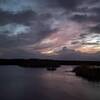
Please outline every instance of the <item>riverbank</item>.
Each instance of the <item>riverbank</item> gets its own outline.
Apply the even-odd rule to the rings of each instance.
[[[75,67],[73,70],[74,73],[75,71],[76,76],[79,76],[86,79],[90,81],[99,82],[100,80],[100,66],[94,66],[90,65],[92,66],[86,65],[82,65]]]

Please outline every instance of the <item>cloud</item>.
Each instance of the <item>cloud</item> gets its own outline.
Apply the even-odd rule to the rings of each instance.
[[[30,29],[28,26],[17,24],[11,23],[13,24],[7,24],[3,26],[0,27],[0,34],[4,34],[10,36],[15,36],[19,34],[28,33]]]
[[[9,48],[15,46],[13,45],[18,46],[20,46],[30,44],[34,44],[34,43],[39,41],[47,36],[48,36],[53,32],[57,30],[53,28],[53,29],[51,28],[52,20],[52,15],[49,13],[38,14],[31,10],[27,10],[16,13],[12,13],[14,12],[0,10],[0,30],[1,42],[1,46],[0,44],[1,48],[2,46],[9,47]],[[5,40],[4,38],[5,38],[6,38]],[[3,42],[3,38],[4,40]],[[10,36],[12,37],[9,37]],[[8,41],[10,42],[7,42]]]
[[[17,13],[18,14],[14,14],[10,12],[6,11],[4,11],[0,9],[0,25],[3,25],[11,23],[25,24],[29,24],[32,20],[35,20],[36,13],[33,11],[29,10]]]
[[[91,27],[90,28],[90,32],[98,33],[99,35],[100,31],[100,24],[95,25],[97,26]]]
[[[78,51],[74,51],[77,49],[83,46],[88,44],[87,42],[95,41],[98,42],[97,40],[98,40],[100,36],[98,35],[100,31],[100,13],[99,9],[100,1],[98,0],[46,0],[9,0],[11,1],[5,0],[0,0],[0,50],[3,55],[7,55],[4,57],[10,57],[10,53],[13,57],[18,57],[18,55],[24,57],[30,57],[34,56],[35,57],[37,56],[41,58],[43,57],[47,57],[49,56],[41,54],[41,50],[44,51],[49,52],[49,53],[53,51],[58,52],[59,50],[59,55],[54,56],[53,54],[51,58],[55,58],[67,59],[67,57],[70,59],[75,58],[73,59],[79,58],[83,59],[82,56],[86,56],[85,58],[87,59],[89,57],[90,60],[90,55],[87,56],[87,55]],[[95,55],[98,57],[95,53],[92,57]],[[64,49],[63,47],[68,47]],[[84,43],[85,40],[85,45]]]
[[[63,47],[62,50],[61,49],[58,53],[58,55],[56,55],[53,57],[54,59],[63,60],[92,60],[97,61],[98,60],[99,62],[100,55],[99,51],[98,53],[91,54],[83,53],[72,50],[65,47]]]
[[[83,1],[79,0],[58,0],[59,5],[66,9],[67,10],[72,10],[70,11],[76,10],[79,5],[82,4]]]
[[[76,21],[80,23],[80,22],[89,21],[88,19],[89,19],[87,15],[81,15],[75,14],[77,15],[74,15],[70,18],[74,21]]]

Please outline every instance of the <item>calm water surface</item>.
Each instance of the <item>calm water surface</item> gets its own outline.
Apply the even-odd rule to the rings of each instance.
[[[17,66],[0,66],[0,100],[100,100],[100,83],[92,83],[80,78],[75,76],[74,73],[68,72],[66,72],[66,70],[70,70],[73,67],[71,66],[63,66],[57,69],[57,71],[52,72],[45,69],[33,69],[29,68],[25,69]]]

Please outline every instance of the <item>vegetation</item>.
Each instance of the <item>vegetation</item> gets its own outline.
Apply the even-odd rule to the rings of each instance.
[[[90,81],[92,81],[99,82],[100,80],[100,66],[94,66],[90,65],[92,66],[86,65],[81,65],[73,69],[73,72],[75,72],[77,76],[83,77],[84,78]]]
[[[77,73],[76,74],[76,75],[81,76],[89,80],[100,81],[100,67],[97,67],[93,65],[98,65],[100,66],[100,61],[72,61],[71,59],[71,61],[55,60],[39,59],[0,59],[0,65],[16,65],[26,68],[30,68],[28,67],[35,68],[46,68],[48,70],[55,71],[56,69],[57,68],[61,66],[62,65],[81,65],[73,69],[73,72]]]

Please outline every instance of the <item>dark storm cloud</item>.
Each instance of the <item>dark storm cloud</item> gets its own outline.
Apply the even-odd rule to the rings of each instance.
[[[69,19],[73,21],[80,22],[90,22],[88,21],[95,22],[100,22],[100,8],[99,4],[100,6],[100,1],[98,0],[82,0],[84,1],[80,0],[57,0],[59,4],[59,6],[65,9],[67,11],[65,12],[67,16],[68,15],[70,14],[70,15]]]
[[[97,14],[100,14],[100,7],[95,7],[91,9],[91,12],[93,12]]]
[[[54,32],[58,30],[54,29],[51,28],[51,23],[49,23],[49,21],[52,17],[51,14],[46,13],[44,14],[37,15],[37,16],[34,21],[34,17],[30,15],[33,15],[33,13],[28,15],[29,14],[22,12],[24,13],[20,12],[22,13],[17,13],[17,15],[16,16],[11,14],[9,15],[7,14],[5,18],[1,20],[3,21],[1,22],[5,22],[0,26],[0,48],[6,48],[4,49],[8,48],[10,49],[14,47],[14,48],[19,47],[30,45],[34,44],[35,43],[40,41],[47,36],[48,36]],[[9,22],[4,20],[7,16],[10,16],[8,19],[9,19]],[[12,16],[15,17],[16,20],[12,20]],[[29,24],[25,24],[28,22],[29,22]],[[29,15],[29,20],[27,20],[28,18]],[[31,19],[32,17],[32,21]],[[16,51],[17,53],[17,50]]]
[[[82,15],[76,14],[70,18],[71,20],[79,22],[84,22],[85,20],[85,22],[90,20],[87,19],[89,19],[87,15]]]
[[[99,0],[0,0],[0,28],[1,26],[2,30],[0,30],[0,50],[4,57],[11,57],[9,56],[16,57],[20,57],[18,56],[25,57],[38,57],[43,58],[44,56],[38,52],[34,51],[34,48],[32,52],[28,52],[25,47],[30,46],[28,45],[33,45],[52,34],[55,34],[59,29],[52,27],[57,25],[56,24],[64,18],[66,24],[67,22],[66,20],[72,21],[76,23],[79,22],[77,23],[83,22],[88,23],[89,21],[97,23],[100,23],[100,14],[99,7],[93,7],[97,5],[97,2],[99,5]],[[52,56],[51,58],[67,59],[68,56],[70,60],[71,59],[76,59],[77,57],[81,60],[83,56],[87,56],[84,58],[92,58],[92,57],[74,51],[66,48],[59,52],[59,55],[56,57]],[[98,25],[94,27],[86,27],[88,28],[90,32],[99,32],[100,30],[100,25]],[[82,38],[87,35],[85,35],[81,36],[80,34],[80,38],[84,39]],[[60,14],[59,13],[60,11],[61,13],[63,8],[64,12]],[[77,42],[73,42],[72,44],[77,44]],[[63,27],[63,24],[59,25]],[[30,28],[27,30],[29,31],[25,30],[28,29],[26,27]],[[23,27],[22,29],[18,27]],[[25,49],[27,51],[22,51]],[[10,30],[8,29],[13,28]],[[53,21],[57,20],[56,21],[56,22]],[[15,25],[14,26],[14,27],[11,26]],[[10,36],[8,35],[11,34]],[[65,56],[66,54],[66,58]]]
[[[99,33],[100,35],[100,24],[95,25],[97,26],[91,27],[90,28],[90,32]]]
[[[14,48],[19,47],[27,45],[30,45],[40,41],[45,38],[45,37],[51,35],[49,34],[53,34],[51,33],[56,31],[57,30],[52,30],[48,27],[50,26],[45,25],[47,26],[43,25],[43,23],[37,23],[37,25],[35,24],[37,26],[33,26],[32,29],[29,30],[24,32],[24,29],[23,32],[25,33],[19,33],[18,34],[18,30],[15,34],[13,32],[11,35],[11,32],[13,29],[10,31],[4,31],[1,33],[0,34],[0,46],[1,48],[6,47],[4,48],[16,47]],[[21,31],[22,32],[21,29],[19,32]]]
[[[24,41],[25,43],[24,39],[13,37],[14,38],[10,37],[6,36],[8,35],[0,34],[0,49],[4,48],[6,49],[4,50],[9,49],[13,47],[16,48],[17,46],[21,46],[25,44]]]
[[[58,0],[59,5],[66,9],[67,10],[76,10],[77,9],[77,5],[78,6],[84,2],[81,0]]]
[[[28,52],[24,51],[25,50],[11,48],[11,49],[8,50],[8,49],[4,51],[3,50],[0,56],[0,58],[6,58],[4,57],[9,58],[25,58],[23,59],[28,58],[34,58],[32,57],[37,58],[43,57],[43,55],[42,55],[38,52],[33,51],[33,53]]]
[[[20,12],[16,14],[6,11],[4,11],[0,9],[0,25],[4,25],[9,23],[13,23],[24,24],[29,24],[30,22],[31,21],[35,19],[36,15],[36,13],[35,12],[30,10],[26,11]]]
[[[87,23],[90,22],[96,23],[100,23],[100,17],[99,13],[95,14],[91,14],[91,13],[86,14],[84,13],[83,15],[77,14],[71,16],[70,18],[72,21],[79,22]]]
[[[41,0],[43,1],[39,0],[9,0],[11,1],[6,0],[2,1],[2,0],[0,2],[1,7],[0,8],[4,9],[3,10],[16,12],[25,10],[29,9],[33,10],[38,11],[41,9],[45,9],[45,7],[48,8],[53,8],[51,7],[56,8],[63,8],[67,10],[75,11],[78,7],[79,6],[83,4],[85,4],[93,2],[93,3],[98,1],[90,0]]]
[[[70,19],[77,22],[91,22],[89,21],[94,22],[95,22],[99,21],[99,17],[100,17],[99,13],[96,13],[95,11],[95,13],[90,10],[87,8],[88,9],[84,8],[86,9],[79,9],[81,8],[77,9],[77,11],[72,12],[72,13],[69,19]]]
[[[56,9],[62,8],[66,10],[66,12],[67,10],[66,15],[70,14],[68,13],[69,11],[70,13],[71,14],[75,12],[82,13],[83,13],[83,15],[79,14],[72,15],[71,18],[72,20],[79,21],[85,21],[91,19],[89,20],[93,20],[94,18],[94,22],[96,20],[98,21],[100,16],[88,16],[86,13],[91,14],[89,13],[93,13],[93,11],[98,15],[99,13],[99,8],[93,8],[89,9],[90,6],[94,4],[95,6],[96,4],[94,3],[100,2],[96,0],[43,0],[42,2],[39,0],[35,1],[37,0],[28,0],[30,1],[26,0],[25,1],[23,0],[19,1],[15,0],[12,0],[8,2],[7,0],[3,1],[5,2],[1,1],[2,6],[3,4],[7,4],[6,5],[9,9],[10,5],[12,5],[19,3],[18,7],[15,7],[11,6],[10,10],[8,9],[7,9],[3,11],[8,11],[10,12],[5,12],[5,13],[1,11],[0,10],[1,14],[0,15],[2,15],[0,19],[4,18],[3,17],[8,19],[5,19],[6,22],[9,22],[10,18],[13,22],[13,20],[16,21],[17,24],[18,22],[21,23],[21,22],[24,23],[29,23],[27,22],[30,18],[30,21],[32,18],[33,20],[36,14],[37,12],[38,14],[40,10],[40,13],[42,9],[43,11],[43,13],[49,11],[47,10],[49,9],[58,8]],[[11,10],[12,11],[15,9],[15,12],[19,13],[17,14],[11,14]],[[2,11],[4,7],[5,9],[5,6],[0,7],[2,8]],[[25,21],[23,20],[28,19]],[[29,5],[28,6],[28,7],[25,6]],[[48,9],[44,9],[47,8],[48,8]],[[8,7],[7,5],[8,3]],[[18,5],[14,5],[16,6]],[[41,6],[42,5],[44,6]],[[85,5],[87,6],[84,6]]]
[[[10,47],[8,48],[15,46],[20,46],[24,45],[33,44],[36,42],[41,41],[41,39],[42,39],[49,35],[53,32],[57,30],[55,29],[51,29],[51,23],[50,25],[49,21],[52,17],[52,15],[48,13],[40,14],[38,14],[31,10],[26,10],[19,12],[15,13],[8,11],[3,11],[1,8],[0,10],[0,37],[1,41],[0,44],[1,48],[4,47]],[[27,29],[28,27],[28,31]]]

